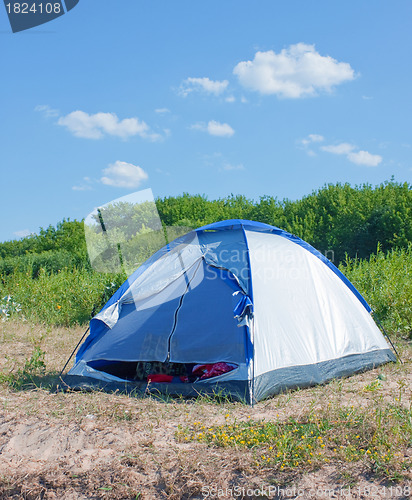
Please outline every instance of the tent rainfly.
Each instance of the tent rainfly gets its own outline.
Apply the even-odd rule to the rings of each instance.
[[[271,225],[245,220],[227,220],[202,227],[177,239],[157,252],[137,269],[90,322],[90,333],[78,351],[74,365],[64,380],[73,389],[99,388],[140,393],[156,391],[173,395],[224,394],[251,404],[290,388],[303,388],[369,369],[396,359],[372,317],[370,306],[343,274],[323,255],[301,239]]]

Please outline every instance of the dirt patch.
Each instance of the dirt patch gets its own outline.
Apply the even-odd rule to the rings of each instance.
[[[19,499],[97,499],[266,498],[341,498],[409,498],[411,475],[407,470],[403,478],[391,483],[362,462],[350,463],[335,461],[312,468],[305,467],[282,472],[272,467],[256,466],[256,450],[236,447],[215,447],[203,442],[183,442],[175,437],[178,429],[200,421],[209,426],[224,424],[228,417],[231,421],[266,420],[304,420],[309,411],[326,411],[329,406],[370,406],[379,401],[395,401],[406,408],[410,406],[412,381],[411,364],[411,348],[405,344],[400,346],[405,365],[389,365],[347,379],[334,381],[327,385],[280,395],[251,407],[229,402],[218,403],[203,399],[165,401],[147,398],[138,399],[119,394],[91,393],[53,393],[41,385],[42,377],[36,378],[37,388],[27,380],[17,389],[11,386],[8,378],[0,387],[0,497]],[[12,375],[24,366],[37,346],[45,353],[46,375],[58,373],[83,331],[79,328],[69,329],[44,329],[34,325],[9,323],[1,326],[0,339],[5,357],[0,363],[0,373]]]

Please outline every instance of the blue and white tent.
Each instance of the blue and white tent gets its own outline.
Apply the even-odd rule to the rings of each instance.
[[[191,232],[161,249],[136,270],[91,321],[89,334],[77,353],[76,360],[66,379],[71,387],[100,387],[141,392],[147,388],[147,381],[135,382],[129,372],[140,362],[158,362],[184,365],[225,363],[235,369],[214,377],[183,383],[151,383],[150,389],[173,394],[222,393],[252,403],[290,388],[305,387],[365,370],[396,359],[371,316],[371,309],[362,296],[340,271],[318,251],[300,239],[280,229],[266,224],[243,220],[229,220],[208,225]]]

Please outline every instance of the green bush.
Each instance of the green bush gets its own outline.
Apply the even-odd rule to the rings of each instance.
[[[400,184],[392,179],[374,187],[367,184],[356,186],[348,184],[329,184],[298,200],[279,200],[275,197],[267,195],[253,201],[240,194],[209,201],[206,196],[185,194],[175,197],[157,198],[156,205],[162,223],[167,227],[178,226],[196,227],[227,219],[247,219],[264,222],[282,228],[302,238],[323,253],[330,256],[333,250],[336,264],[345,260],[345,253],[354,258],[368,258],[380,242],[383,252],[395,248],[406,248],[412,240],[412,185],[405,182]],[[14,269],[25,270],[28,261],[35,271],[37,255],[42,255],[46,262],[39,262],[38,269],[42,267],[53,272],[58,268],[78,266],[89,267],[83,221],[73,221],[64,219],[54,227],[41,228],[39,233],[21,239],[0,243],[0,274],[10,274]],[[120,242],[125,242],[144,227],[154,227],[158,221],[153,221],[153,213],[142,205],[138,210],[130,204],[121,203],[105,209],[105,217],[112,227],[116,227]],[[7,260],[11,258],[19,258],[23,260]]]
[[[124,280],[124,275],[109,275],[90,272],[75,268],[71,269],[63,269],[51,275],[42,268],[36,278],[32,278],[32,272],[17,272],[6,277],[0,285],[0,296],[8,295],[12,296],[13,300],[21,305],[21,314],[32,321],[55,325],[62,325],[83,324],[90,320],[93,314],[97,313],[100,309]]]
[[[182,226],[195,227],[226,219],[239,218],[261,221],[283,228],[300,237],[328,256],[334,254],[335,263],[342,262],[340,267],[371,305],[386,328],[412,338],[412,186],[407,183],[398,183],[392,180],[375,187],[365,185],[352,187],[348,184],[327,185],[298,201],[280,200],[266,195],[256,202],[240,195],[233,195],[217,200],[208,200],[205,196],[188,194],[156,200],[156,206],[169,238],[173,240],[172,233],[178,234]],[[101,307],[126,277],[119,275],[100,274],[92,271],[87,253],[83,221],[64,220],[53,227],[41,228],[39,233],[17,240],[0,243],[0,298],[6,297],[0,305],[1,315],[6,318],[15,313],[11,304],[21,304],[21,313],[34,320],[54,324],[84,323]],[[118,240],[123,242],[122,255],[129,271],[133,270],[156,249],[164,244],[163,233],[140,234],[128,240],[131,235],[126,233]],[[123,204],[111,212],[109,219],[116,221],[116,225],[125,232],[130,218],[134,216],[127,204]],[[150,211],[142,221],[152,224]],[[378,245],[378,254],[369,257]]]
[[[397,183],[393,179],[375,187],[367,184],[353,187],[349,184],[329,184],[298,200],[279,200],[271,196],[262,196],[259,201],[254,201],[240,195],[233,195],[217,200],[208,200],[205,196],[185,194],[181,196],[157,199],[156,204],[162,222],[167,226],[180,225],[184,221],[185,225],[195,227],[226,219],[249,219],[280,227],[302,238],[323,253],[328,255],[333,251],[336,263],[344,261],[346,253],[351,257],[366,258],[374,252],[379,241],[384,251],[394,248],[405,248],[412,239],[412,186],[407,183]]]
[[[64,268],[54,274],[41,268],[34,279],[31,268],[26,272],[19,271],[4,277],[0,287],[0,297],[11,296],[14,303],[18,304],[21,309],[17,314],[22,314],[28,319],[54,325],[62,325],[81,324],[87,322],[93,314],[97,313],[125,279],[124,275],[108,275],[77,268],[69,269]],[[368,259],[349,259],[339,267],[370,304],[379,319],[388,331],[412,338],[412,245],[405,249],[392,250],[384,254],[379,247],[377,253]]]
[[[82,267],[82,263],[77,256],[72,254],[66,250],[50,250],[37,254],[29,254],[13,257],[7,257],[3,259],[0,259],[0,276],[7,276],[15,272],[26,273],[31,273],[32,277],[37,277],[41,269],[42,269],[48,274],[56,273],[65,268]]]
[[[407,248],[392,250],[385,253],[378,247],[377,253],[368,259],[346,259],[345,264],[340,266],[341,270],[355,286],[368,302],[384,326],[388,331],[412,338],[412,243]]]

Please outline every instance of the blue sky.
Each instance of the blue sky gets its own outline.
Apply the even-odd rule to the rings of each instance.
[[[239,193],[256,200],[263,195],[297,199],[327,183],[378,184],[394,176],[397,181],[412,182],[411,20],[412,4],[409,0],[393,2],[379,0],[343,1],[208,0],[198,1],[81,0],[68,14],[37,28],[12,35],[4,7],[0,9],[0,162],[1,208],[0,241],[14,239],[66,218],[82,219],[96,206],[141,189],[151,188],[155,196],[179,195],[184,192],[205,194],[211,199]]]

